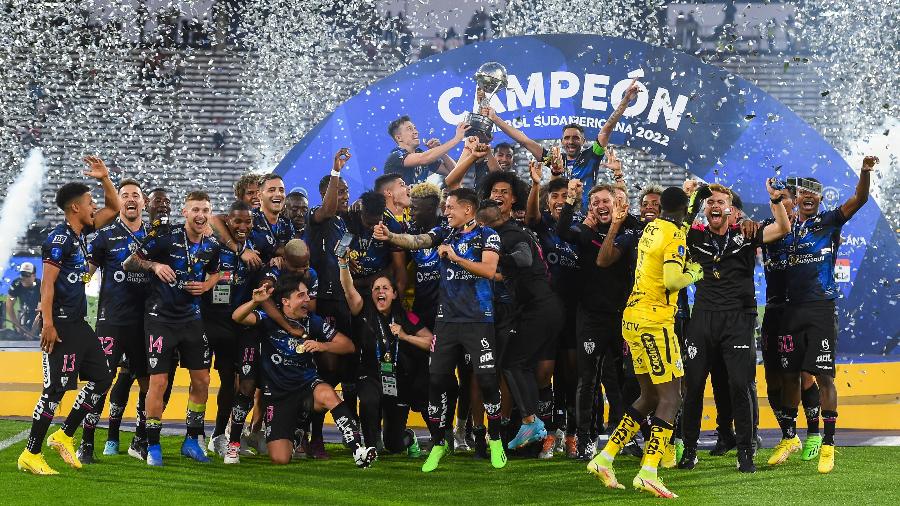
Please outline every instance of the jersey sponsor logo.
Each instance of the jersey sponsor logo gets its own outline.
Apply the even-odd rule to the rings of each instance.
[[[66,277],[67,282],[71,284],[75,284],[81,281],[81,277],[78,273],[74,272],[70,272]]]
[[[639,324],[635,322],[630,322],[623,320],[623,327],[627,330],[635,331],[635,332],[639,331]]]
[[[280,365],[282,362],[282,356],[276,353],[273,353],[270,357],[271,362],[275,365]]]
[[[686,252],[685,249],[686,248],[682,245],[679,245],[677,250],[679,258],[680,257],[684,257]]]
[[[479,361],[480,364],[483,364],[493,360],[493,355],[491,351],[484,353],[480,356]]]
[[[830,363],[832,360],[832,356],[829,352],[828,354],[822,354],[817,356],[816,361],[817,364],[822,363]]]
[[[653,335],[648,333],[641,334],[641,340],[646,352],[649,362],[651,373],[656,376],[661,376],[666,372],[662,362],[662,356],[657,346]]]
[[[485,338],[482,338],[480,341],[482,352],[487,351],[489,351],[491,348],[489,341]]]
[[[113,279],[117,282],[122,282],[125,280],[126,276],[124,272],[122,271],[115,271],[113,275]]]
[[[54,260],[59,261],[62,257],[62,252],[61,248],[55,247],[51,249],[50,253],[50,257]]]
[[[825,339],[824,338],[821,342],[821,350],[824,351],[830,351],[830,345],[829,340]]]
[[[51,244],[63,244],[67,241],[67,236],[65,235],[57,235],[52,239]]]

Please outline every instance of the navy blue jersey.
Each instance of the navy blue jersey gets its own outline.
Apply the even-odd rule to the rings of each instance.
[[[246,263],[240,258],[240,254],[223,247],[219,249],[218,264],[218,271],[221,275],[220,279],[212,289],[202,295],[202,311],[204,315],[210,313],[229,318],[234,309],[247,302],[252,298],[253,281],[255,277]],[[247,240],[244,246],[252,249],[252,244]]]
[[[304,282],[307,286],[308,294],[311,299],[316,299],[319,285],[318,280],[318,275],[315,269],[310,267],[302,277]],[[283,274],[283,270],[275,266],[270,266],[266,271],[264,275],[266,277],[277,283],[279,277]]]
[[[257,324],[260,328],[262,368],[266,385],[281,391],[291,392],[302,388],[318,378],[317,370],[313,354],[304,351],[302,346],[305,341],[310,340],[330,342],[338,332],[319,315],[310,314],[305,318],[296,321],[285,317],[289,323],[295,323],[306,329],[307,335],[303,338],[292,336],[271,319],[264,311],[256,310]]]
[[[836,299],[840,293],[834,274],[842,226],[848,221],[839,208],[829,211],[825,211],[804,221],[798,218],[793,225],[790,234],[783,239],[788,245],[788,263],[786,271],[787,291],[787,300],[792,303],[827,300]]]
[[[343,288],[340,283],[338,262],[334,252],[337,245],[348,229],[344,217],[337,215],[321,223],[316,223],[313,218],[318,207],[313,207],[309,212],[307,219],[306,240],[310,250],[310,263],[319,275],[319,298],[330,300],[344,300]]]
[[[43,262],[56,266],[60,271],[54,285],[53,315],[54,320],[69,321],[83,320],[86,316],[87,310],[87,301],[85,293],[85,285],[89,280],[89,267],[87,259],[87,242],[84,236],[92,230],[85,230],[80,234],[76,234],[68,224],[64,222],[53,229],[44,242],[42,248],[42,256]]]
[[[147,315],[156,318],[162,322],[176,323],[193,320],[200,318],[200,297],[196,297],[187,292],[183,286],[188,282],[203,282],[208,274],[212,274],[218,271],[220,247],[219,242],[211,236],[201,238],[200,243],[192,243],[188,240],[184,225],[171,227],[167,233],[158,236],[153,229],[137,251],[140,258],[168,265],[176,275],[176,282],[170,284],[162,281],[157,277],[153,276],[147,303]]]
[[[789,244],[785,237],[774,242],[762,245],[763,264],[766,283],[766,307],[776,307],[785,304],[786,300],[787,281],[786,272],[788,261],[788,256]],[[775,222],[773,218],[769,218],[761,223],[759,227],[764,228],[768,225]]]
[[[409,251],[416,266],[415,285],[415,296],[413,304],[413,312],[417,314],[426,314],[434,310],[438,303],[441,272],[440,260],[437,253],[437,246]],[[428,231],[413,228],[410,233],[417,236]]]
[[[614,243],[626,260],[632,272],[636,269],[637,257],[637,248],[644,229],[645,224],[641,222],[634,228],[624,228],[623,233],[616,236]]]
[[[441,258],[440,263],[442,274],[439,293],[439,303],[437,317],[438,321],[463,323],[470,322],[493,322],[493,282],[469,272],[454,262]],[[451,246],[459,257],[472,261],[481,262],[483,252],[490,251],[500,254],[500,237],[492,228],[477,226],[468,232],[441,226],[429,231],[434,248],[443,243]]]
[[[275,224],[269,223],[264,213],[261,209],[256,208],[252,210],[253,218],[253,227],[250,234],[250,241],[264,263],[268,263],[275,255],[276,250],[284,245],[289,241],[294,238],[295,232],[292,222],[284,216],[279,215]]]
[[[596,183],[602,156],[598,156],[593,150],[593,144],[581,151],[577,157],[573,159],[564,158],[566,171],[565,176],[569,179],[578,179],[583,183],[583,187],[587,190],[591,189]],[[587,210],[589,201],[589,192],[585,190],[583,197],[582,208]]]
[[[37,314],[40,302],[40,285],[41,281],[39,278],[35,278],[33,285],[29,287],[25,287],[19,278],[13,281],[8,292],[8,297],[17,301],[19,306],[18,323],[27,329],[31,329]]]
[[[556,230],[556,221],[549,212],[543,211],[541,215],[541,221],[532,227],[538,237],[549,268],[551,285],[555,292],[566,300],[576,299],[578,294],[579,278],[578,249],[577,245],[567,242],[560,238]],[[576,218],[577,222],[583,218]]]
[[[384,164],[383,171],[384,175],[393,173],[400,174],[404,181],[409,185],[422,182],[432,173],[436,172],[441,164],[440,160],[436,161],[429,165],[421,165],[410,167],[404,167],[404,160],[411,153],[403,148],[396,146],[390,153]],[[421,153],[425,151],[420,147],[417,147],[414,152]]]
[[[144,224],[136,231],[132,232],[118,216],[112,223],[100,229],[88,246],[89,262],[101,269],[102,275],[97,321],[106,321],[115,325],[128,325],[143,322],[145,301],[152,273],[142,272],[126,272],[121,264],[140,246],[148,232]]]
[[[373,230],[365,227],[362,222],[362,218],[360,212],[350,212],[346,219],[347,229],[350,233],[354,234],[354,238],[350,246],[351,258],[355,259],[361,271],[351,274],[356,279],[366,278],[375,274],[390,266],[391,262],[391,251],[402,251],[386,241],[380,241],[372,238]],[[382,221],[393,234],[406,233],[406,228],[387,208],[383,214]]]

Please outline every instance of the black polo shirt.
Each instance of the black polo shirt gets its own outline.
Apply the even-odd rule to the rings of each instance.
[[[692,260],[699,263],[703,267],[704,277],[696,285],[694,310],[727,311],[742,310],[755,313],[757,306],[753,279],[756,254],[756,249],[763,244],[763,228],[760,227],[755,237],[749,241],[745,239],[738,226],[729,227],[724,235],[714,234],[707,226],[697,224],[687,233],[687,244]]]

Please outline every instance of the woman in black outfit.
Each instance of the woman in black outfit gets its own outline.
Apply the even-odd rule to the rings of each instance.
[[[411,456],[418,456],[418,446],[415,433],[406,427],[409,410],[421,411],[426,407],[428,378],[427,361],[433,338],[431,331],[422,325],[417,317],[403,309],[396,286],[388,276],[378,276],[373,282],[370,295],[362,296],[354,286],[348,265],[349,258],[339,258],[340,278],[353,319],[353,334],[358,337],[360,352],[358,395],[360,403],[360,416],[364,440],[373,446],[377,444],[380,426],[383,420],[383,437],[384,449],[392,453],[408,451]]]

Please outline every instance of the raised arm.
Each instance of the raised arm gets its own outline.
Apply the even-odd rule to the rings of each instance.
[[[516,142],[520,144],[528,150],[533,156],[539,160],[543,159],[543,154],[544,148],[521,131],[506,122],[496,114],[493,108],[483,108],[481,114],[488,116],[500,130]]]
[[[444,181],[445,186],[450,190],[459,188],[466,173],[478,160],[484,157],[490,152],[490,148],[485,144],[478,144],[478,138],[473,136],[466,139],[466,143],[463,152],[459,161],[446,177]]]
[[[382,241],[387,241],[396,246],[410,250],[417,250],[432,247],[433,240],[430,234],[420,234],[416,235],[406,234],[396,234],[391,232],[384,224],[380,223],[373,228],[373,238]]]
[[[444,143],[420,153],[410,153],[404,158],[403,163],[404,167],[413,167],[421,165],[429,165],[439,160],[444,156],[448,154],[451,149],[464,139],[466,130],[470,127],[464,122],[457,125],[454,137]]]
[[[763,230],[762,239],[763,243],[770,243],[778,240],[785,236],[790,230],[790,222],[786,211],[781,202],[784,197],[781,192],[772,188],[771,184],[772,180],[767,178],[766,185],[770,198],[770,207],[776,222],[767,225]]]
[[[317,223],[321,223],[337,215],[338,207],[338,196],[340,177],[340,172],[351,156],[348,148],[341,148],[335,155],[331,174],[327,188],[322,200],[322,205],[318,207],[311,218]]]
[[[869,195],[871,173],[875,165],[879,163],[879,159],[874,156],[866,156],[863,161],[863,164],[860,170],[860,177],[854,193],[840,208],[844,218],[848,220],[867,202]]]
[[[86,176],[94,178],[101,182],[104,193],[104,207],[94,213],[94,220],[93,227],[96,231],[114,220],[120,211],[121,205],[116,189],[109,176],[109,171],[105,164],[100,158],[93,156],[84,157],[84,161],[88,164],[89,168],[82,173]]]
[[[232,320],[240,325],[251,326],[256,324],[258,320],[257,316],[253,311],[264,301],[269,300],[271,295],[274,290],[271,285],[265,284],[253,290],[251,299],[235,309],[232,315]]]
[[[338,259],[340,282],[343,288],[348,306],[352,315],[355,316],[361,312],[364,304],[364,300],[356,288],[349,268],[349,257],[345,256]]]
[[[612,265],[620,259],[622,255],[621,250],[615,246],[615,242],[616,236],[627,216],[628,206],[627,202],[623,202],[618,199],[613,199],[613,217],[609,229],[599,250],[596,260],[597,267],[608,267]]]
[[[617,123],[622,116],[629,103],[635,99],[640,91],[640,87],[634,79],[626,91],[617,107],[606,121],[598,134],[597,141],[604,148],[608,145],[610,137]]]
[[[529,165],[532,184],[526,204],[526,210],[525,221],[528,226],[533,226],[539,223],[541,219],[540,206],[540,194],[543,163],[537,160],[532,160]]]
[[[572,224],[576,205],[580,205],[582,199],[583,185],[581,181],[577,179],[571,179],[568,184],[568,192],[565,204],[560,212],[559,218],[557,222],[557,235],[565,241],[571,243],[576,243],[578,239],[577,235],[572,229]]]

